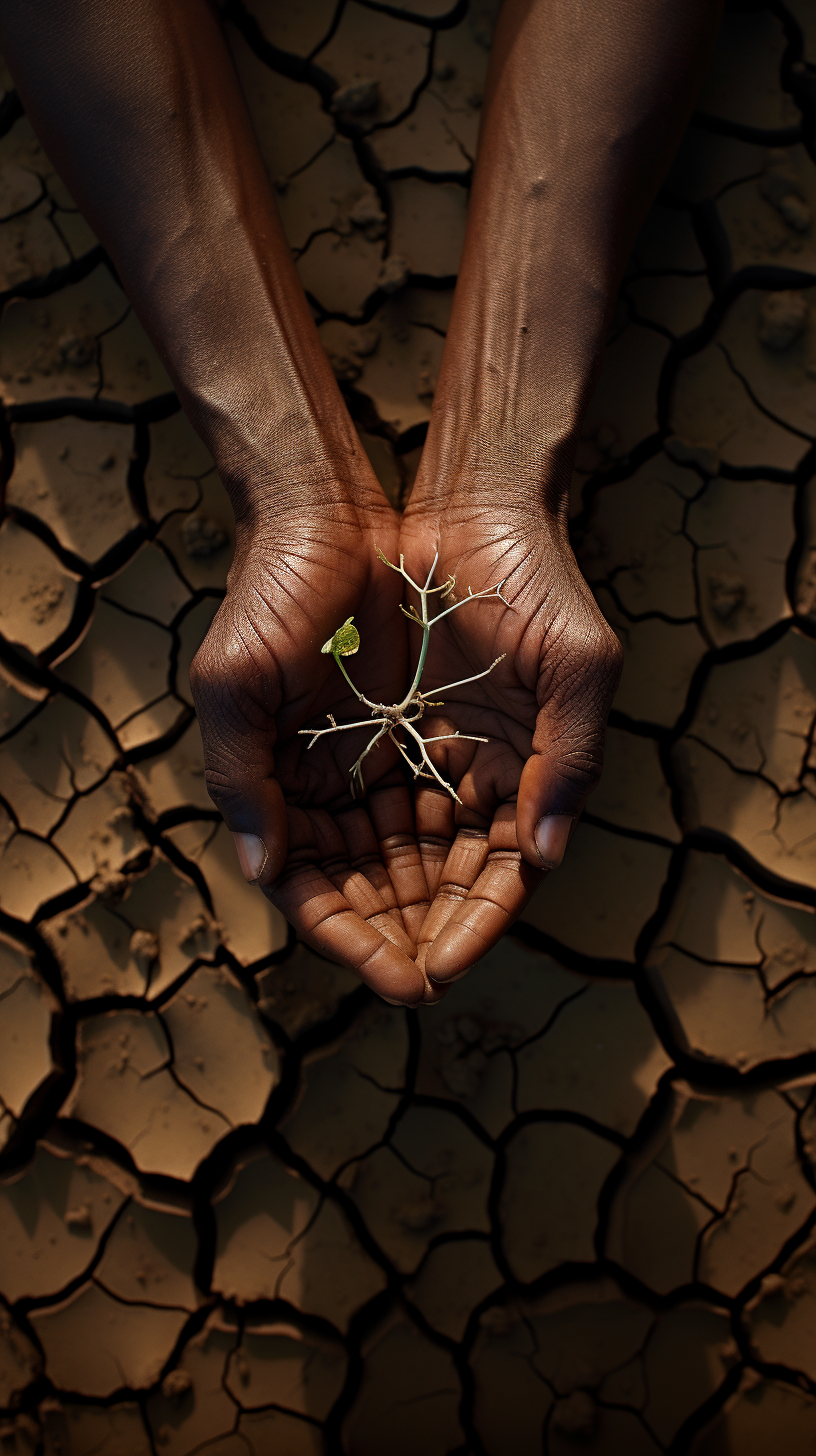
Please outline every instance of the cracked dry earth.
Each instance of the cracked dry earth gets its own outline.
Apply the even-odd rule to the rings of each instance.
[[[438,1007],[412,1014],[380,1004],[348,974],[293,943],[279,915],[240,879],[231,844],[206,796],[186,669],[223,592],[232,536],[228,503],[97,243],[46,161],[11,88],[0,106],[0,356],[6,508],[0,532],[2,663],[0,1042],[0,1405],[0,1456],[313,1456],[465,1456],[765,1455],[816,1450],[816,90],[816,9],[810,0],[728,14],[699,109],[632,258],[577,465],[573,528],[583,566],[626,649],[604,776],[560,872],[542,887],[518,926]],[[479,1],[227,0],[224,19],[300,271],[366,448],[392,501],[405,501],[427,422],[460,247],[494,8]]]

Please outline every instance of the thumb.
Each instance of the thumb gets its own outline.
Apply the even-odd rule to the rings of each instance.
[[[219,655],[211,652],[206,639],[191,665],[190,680],[204,747],[205,781],[209,794],[233,834],[240,867],[246,879],[267,890],[278,877],[285,863],[288,845],[286,806],[282,790],[274,774],[275,718],[241,682],[232,661],[228,674],[219,663]]]
[[[574,659],[561,691],[557,684],[538,714],[533,739],[533,753],[523,768],[519,785],[516,815],[517,839],[522,856],[533,866],[550,870],[560,865],[577,820],[600,777],[603,764],[603,742],[607,716],[620,674],[621,651],[617,640],[608,627],[590,643],[586,658],[577,664]]]
[[[240,868],[246,880],[268,890],[277,879],[286,861],[288,845],[286,805],[280,785],[273,775],[272,753],[263,754],[263,744],[241,739],[246,755],[237,756],[220,744],[214,752],[207,752],[205,737],[205,778],[208,791],[233,835]]]
[[[600,772],[593,777],[592,782],[581,791],[579,784],[566,778],[556,761],[546,754],[534,752],[525,765],[520,779],[516,812],[516,829],[519,848],[525,860],[539,869],[553,870],[560,865],[579,816]]]

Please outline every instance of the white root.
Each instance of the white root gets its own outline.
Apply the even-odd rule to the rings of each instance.
[[[424,586],[415,582],[405,570],[403,555],[397,567],[379,549],[377,555],[385,565],[398,573],[420,597],[421,613],[412,604],[407,609],[401,605],[402,612],[424,632],[417,668],[411,686],[402,702],[388,706],[371,702],[354,685],[340,658],[356,653],[356,644],[348,645],[348,631],[358,641],[351,617],[322,650],[331,650],[337,664],[361,704],[370,709],[370,719],[338,724],[332,714],[327,714],[331,726],[321,729],[301,729],[298,736],[309,736],[307,751],[312,748],[317,740],[329,734],[377,725],[377,730],[350,769],[352,796],[363,795],[365,791],[362,767],[366,758],[385,737],[390,737],[415,777],[437,781],[457,802],[462,803],[453,787],[435,767],[429,756],[425,744],[459,740],[487,743],[489,739],[480,735],[464,734],[458,731],[425,738],[414,727],[428,707],[444,707],[443,702],[426,698],[419,689],[431,628],[449,614],[474,600],[497,599],[510,606],[502,593],[506,578],[495,586],[475,593],[468,587],[468,595],[430,618],[428,614],[428,597],[438,593],[440,602],[453,593],[456,583],[455,576],[449,576],[441,586],[430,586],[438,560],[436,553]],[[437,695],[487,677],[504,657],[503,653],[487,669],[434,690]],[[401,728],[419,745],[420,763],[414,760],[396,733]],[[341,632],[346,633],[341,643],[337,641]]]

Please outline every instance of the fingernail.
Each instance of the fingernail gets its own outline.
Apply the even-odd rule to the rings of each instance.
[[[249,833],[239,833],[233,832],[233,836],[241,870],[246,880],[251,883],[256,881],[262,872],[267,860],[267,852],[264,842],[259,836]]]
[[[553,869],[559,866],[565,854],[573,821],[572,816],[553,814],[546,815],[539,820],[535,832],[535,841],[540,858],[547,868]]]

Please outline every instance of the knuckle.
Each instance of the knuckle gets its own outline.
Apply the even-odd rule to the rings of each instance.
[[[222,772],[209,766],[204,773],[204,780],[207,793],[217,808],[221,809],[225,805],[229,793],[229,789]]]
[[[562,750],[558,757],[556,773],[558,778],[572,789],[577,790],[582,798],[587,796],[597,785],[601,777],[603,765],[603,741],[601,735],[588,740],[577,739],[562,746]]]
[[[573,628],[571,654],[580,670],[586,675],[604,679],[618,676],[622,659],[622,650],[619,640],[611,627],[601,615],[588,614]]]
[[[249,726],[259,730],[267,727],[276,709],[279,695],[277,679],[268,662],[264,667],[254,660],[240,634],[228,620],[225,624],[219,613],[191,662],[189,674],[192,696],[204,733],[208,723],[243,731]]]
[[[192,660],[189,669],[189,677],[191,690],[196,701],[211,692],[217,681],[218,675],[213,652],[206,637]]]
[[[235,809],[242,801],[241,785],[237,782],[234,775],[228,776],[222,767],[211,764],[205,768],[204,777],[205,786],[210,799],[225,818],[229,818],[231,810]]]
[[[254,750],[255,745],[240,735],[216,729],[204,738],[204,782],[208,795],[226,818],[231,812],[257,800],[260,783],[272,769],[271,760],[262,760]]]
[[[558,659],[552,670],[552,693],[562,706],[581,704],[581,712],[590,711],[604,719],[620,679],[623,657],[622,647],[614,631],[599,612],[586,610],[572,615],[560,634]]]
[[[615,678],[616,684],[619,679],[623,664],[623,646],[618,636],[604,617],[599,618],[599,630],[602,636],[601,651],[606,671]]]
[[[565,806],[573,806],[577,811],[597,785],[602,775],[604,727],[603,721],[596,718],[591,721],[578,720],[555,722],[551,718],[539,725],[534,740],[534,749],[549,760],[556,796]]]

